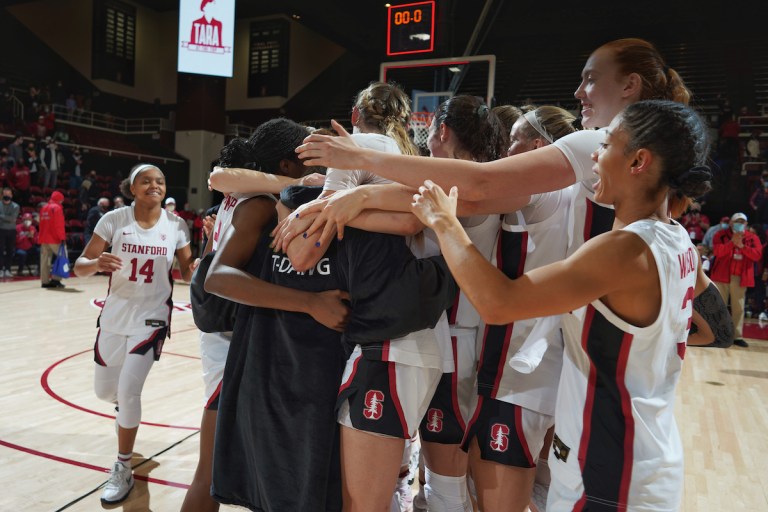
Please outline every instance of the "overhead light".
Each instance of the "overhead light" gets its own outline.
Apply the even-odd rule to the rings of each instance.
[[[293,19],[299,20],[301,18],[300,15],[294,14],[292,16]]]
[[[413,40],[426,41],[430,40],[431,38],[430,34],[424,33],[417,33],[409,35],[409,39]]]
[[[448,68],[448,70],[454,73],[457,73],[461,71],[461,68],[457,66],[452,66]]]
[[[391,5],[390,3],[386,3],[385,6],[386,7],[388,8],[392,6]]]

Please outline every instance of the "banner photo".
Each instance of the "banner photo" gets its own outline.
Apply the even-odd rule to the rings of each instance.
[[[182,72],[227,77],[233,77],[233,55],[235,0],[180,0],[179,15],[178,71]]]

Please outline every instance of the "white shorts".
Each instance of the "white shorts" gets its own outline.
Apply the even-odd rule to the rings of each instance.
[[[204,383],[205,387],[205,396],[204,409],[217,410],[219,393],[231,340],[231,333],[210,333],[200,332],[200,349]]]
[[[442,370],[435,368],[425,368],[398,363],[364,358],[359,344],[348,359],[342,378],[338,406],[338,422],[342,425],[359,430],[390,437],[409,439],[414,436],[422,419],[426,412],[442,375]]]
[[[168,327],[150,328],[145,331],[135,334],[127,335],[108,331],[103,329],[99,329],[94,347],[94,360],[99,366],[114,367],[123,365],[126,356],[131,353],[143,355],[152,350],[155,362],[159,359],[167,335]]]

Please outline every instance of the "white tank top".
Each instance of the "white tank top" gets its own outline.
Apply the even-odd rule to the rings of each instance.
[[[580,502],[602,503],[616,509],[666,511],[678,510],[683,486],[683,452],[674,417],[674,393],[680,375],[692,313],[692,303],[699,257],[685,229],[676,223],[642,220],[623,228],[640,236],[648,245],[654,257],[661,286],[661,305],[658,317],[650,326],[640,328],[623,321],[599,300],[563,316],[565,353],[557,400],[555,438],[549,464],[553,477],[547,510],[572,510]]]
[[[156,224],[150,229],[142,229],[134,219],[134,205],[109,212],[102,217],[93,232],[111,245],[111,253],[122,259],[122,270],[112,273],[107,297],[99,319],[99,326],[105,330],[121,334],[137,334],[160,327],[159,322],[170,327],[172,284],[171,270],[175,252],[190,243],[189,231],[185,221],[163,209]]]

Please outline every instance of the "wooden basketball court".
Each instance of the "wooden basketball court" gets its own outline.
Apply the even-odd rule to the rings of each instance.
[[[0,281],[2,368],[0,375],[0,411],[0,511],[93,511],[103,508],[98,498],[116,454],[114,412],[111,406],[96,399],[93,392],[93,348],[98,307],[93,302],[106,296],[107,277],[70,278],[64,290],[41,289],[39,280]],[[689,347],[678,393],[677,415],[685,449],[686,465],[684,510],[692,512],[728,510],[751,511],[768,510],[768,407],[768,341],[749,339],[751,347],[724,350]],[[134,461],[136,485],[127,502],[109,508],[133,511],[178,511],[195,469],[199,444],[197,431],[203,406],[203,389],[197,332],[187,307],[189,287],[177,284],[173,295],[177,306],[172,323],[172,338],[166,342],[162,358],[151,371],[143,392],[143,421],[137,439]]]

